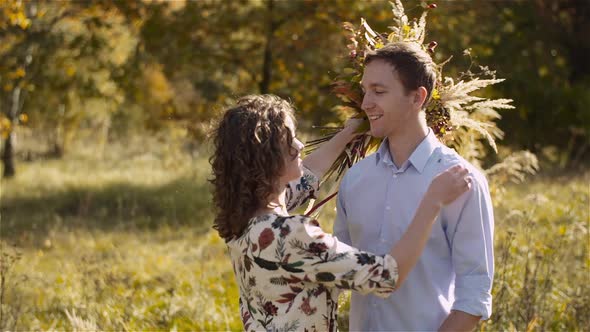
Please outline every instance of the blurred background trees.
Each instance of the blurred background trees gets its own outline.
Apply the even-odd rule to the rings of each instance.
[[[0,0],[0,125],[4,176],[14,175],[14,154],[20,152],[15,144],[19,126],[25,126],[44,142],[45,157],[61,157],[72,141],[89,139],[97,143],[99,153],[108,148],[110,142],[138,134],[169,133],[172,127],[193,145],[202,144],[210,121],[235,97],[251,93],[272,93],[291,99],[297,108],[302,130],[335,121],[339,115],[331,110],[339,102],[330,92],[335,73],[345,65],[346,43],[341,25],[345,20],[357,24],[363,16],[376,31],[386,31],[391,22],[391,7],[387,1],[291,1],[269,0],[232,1],[212,0],[188,1],[81,1],[73,2]],[[503,112],[499,126],[507,133],[502,145],[528,149],[563,167],[579,164],[588,159],[590,139],[590,38],[590,3],[576,0],[541,0],[537,1],[492,1],[442,2],[429,14],[427,40],[437,40],[437,60],[454,57],[444,70],[459,74],[469,69],[472,59],[477,65],[488,66],[507,81],[485,90],[489,96],[512,98],[517,109]],[[406,12],[413,17],[426,2],[404,1]],[[471,57],[462,55],[467,48]]]
[[[359,24],[363,16],[375,31],[386,32],[393,21],[389,1],[317,0],[94,0],[74,1],[34,0],[0,0],[0,144],[2,177],[0,185],[0,277],[7,282],[0,285],[0,330],[241,330],[235,283],[225,244],[210,227],[214,214],[210,195],[207,132],[210,124],[235,97],[251,93],[273,93],[291,100],[297,108],[299,131],[304,138],[321,136],[311,126],[337,124],[342,113],[332,108],[342,103],[332,92],[332,82],[347,66],[349,53],[342,22]],[[505,133],[497,154],[489,152],[481,163],[490,176],[497,225],[494,317],[480,325],[477,330],[580,330],[589,325],[590,291],[588,284],[588,226],[590,139],[589,2],[582,0],[476,0],[468,1],[441,1],[428,13],[426,41],[439,43],[434,53],[437,63],[453,57],[444,68],[446,76],[458,77],[490,67],[503,82],[483,89],[481,97],[514,99],[515,109],[502,111],[498,125]],[[514,167],[530,154],[513,154],[519,150],[531,150],[539,157],[543,172],[527,183],[499,185],[530,170]],[[402,1],[410,19],[419,16],[427,2],[412,0]],[[319,221],[329,230],[336,210],[331,200]],[[341,296],[341,329],[346,331],[348,304]],[[329,195],[329,181],[320,196]]]

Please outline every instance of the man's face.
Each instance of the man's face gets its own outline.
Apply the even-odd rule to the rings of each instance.
[[[375,137],[389,137],[399,134],[409,122],[417,116],[414,110],[414,93],[407,94],[398,75],[393,66],[382,60],[374,60],[365,66],[364,72],[361,83],[364,93],[362,108],[367,115],[370,121],[370,125],[371,135]]]

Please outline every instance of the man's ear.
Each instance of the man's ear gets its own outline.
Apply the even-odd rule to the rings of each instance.
[[[416,89],[414,94],[414,98],[413,102],[415,107],[417,110],[421,110],[424,105],[426,99],[427,93],[428,95],[426,88],[421,86]]]

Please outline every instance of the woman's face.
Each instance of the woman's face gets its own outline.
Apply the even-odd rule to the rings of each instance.
[[[281,184],[286,184],[291,181],[299,179],[303,174],[302,165],[302,161],[300,157],[300,152],[303,148],[304,144],[296,138],[295,131],[295,126],[291,117],[287,117],[286,122],[287,127],[289,128],[292,136],[292,147],[286,147],[285,151],[283,155],[285,168],[283,173],[281,177]]]

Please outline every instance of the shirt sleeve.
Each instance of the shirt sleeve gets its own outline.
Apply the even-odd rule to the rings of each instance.
[[[309,281],[323,284],[328,287],[334,287],[353,290],[365,294],[371,293],[386,298],[395,288],[398,277],[397,261],[390,255],[377,255],[359,250],[339,241],[336,237],[324,232],[319,226],[315,220],[301,216],[300,224],[293,229],[293,236],[289,243],[293,254],[298,261],[306,277]]]
[[[296,208],[300,206],[306,202],[310,199],[315,198],[315,192],[319,189],[319,185],[320,179],[310,170],[304,166],[303,169],[303,175],[299,179],[292,181],[287,185],[286,194],[286,206],[288,211],[291,211]]]
[[[474,175],[472,189],[467,193],[467,197],[463,206],[459,213],[451,245],[452,251],[452,263],[456,274],[455,285],[455,300],[451,309],[462,311],[475,316],[481,316],[482,320],[488,319],[492,312],[492,300],[491,291],[494,271],[493,238],[494,225],[493,208],[486,179],[483,175]]]
[[[333,229],[333,234],[341,241],[349,245],[352,245],[352,243],[348,227],[347,219],[347,215],[345,205],[346,179],[346,175],[342,180],[340,184],[338,193],[337,197],[336,208],[337,213],[336,218],[334,222]]]

